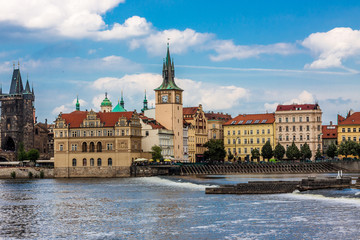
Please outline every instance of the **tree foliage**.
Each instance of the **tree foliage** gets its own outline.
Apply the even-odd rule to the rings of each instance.
[[[333,143],[331,143],[331,144],[328,148],[326,152],[326,155],[331,158],[333,158],[338,155],[338,151],[337,146]]]
[[[223,161],[226,155],[226,153],[223,141],[218,139],[212,139],[207,142],[203,146],[207,148],[207,151],[204,152],[204,159],[210,162],[219,161]]]
[[[346,159],[348,155],[356,154],[356,151],[355,151],[357,143],[351,140],[344,140],[346,141],[342,141],[339,147],[338,153],[345,156]]]
[[[357,143],[353,152],[354,152],[354,155],[357,155],[360,159],[360,143]]]
[[[38,150],[36,149],[30,149],[27,154],[27,157],[30,159],[28,160],[35,161],[38,159],[40,155]]]
[[[228,154],[228,160],[230,160],[234,159],[234,155],[230,152]]]
[[[19,147],[17,153],[17,159],[20,161],[26,160],[27,156],[27,154],[24,149],[24,144],[21,142],[20,141]]]
[[[306,143],[303,146],[302,145],[300,150],[301,154],[301,158],[304,159],[311,159],[312,155],[312,153],[308,144]]]
[[[261,155],[262,155],[264,159],[268,159],[272,158],[274,154],[270,143],[268,140],[263,146],[261,151]]]
[[[152,153],[152,159],[157,160],[162,160],[163,158],[162,154],[161,153],[162,150],[160,146],[154,145],[153,147],[152,145],[151,151],[152,149],[151,155]]]
[[[315,155],[315,159],[318,159],[322,157],[322,154],[319,148],[318,147],[316,154]]]
[[[256,148],[254,148],[251,152],[252,158],[254,159],[258,159],[259,161],[260,157],[260,153],[258,149]]]
[[[286,152],[286,155],[289,160],[300,159],[301,155],[301,154],[298,148],[295,144],[294,141],[291,146],[289,146]]]
[[[278,143],[274,150],[274,157],[279,160],[282,160],[285,154],[285,148],[279,143]]]

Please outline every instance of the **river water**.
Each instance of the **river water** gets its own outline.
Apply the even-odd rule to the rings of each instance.
[[[304,175],[235,175],[231,176],[211,176],[205,178],[162,177],[111,179],[64,179],[0,180],[0,239],[360,239],[360,190],[351,189],[314,191],[303,193],[264,195],[205,195],[204,190],[206,186],[244,182],[251,180],[297,180],[308,176]]]

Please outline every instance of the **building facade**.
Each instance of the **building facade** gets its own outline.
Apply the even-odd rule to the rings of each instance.
[[[223,140],[224,138],[224,134],[223,125],[231,119],[232,119],[231,115],[227,114],[210,112],[204,113],[207,120],[208,127],[207,125],[208,133],[208,139],[218,139]]]
[[[208,141],[207,120],[201,104],[197,107],[187,107],[183,109],[183,117],[186,123],[188,123],[188,156],[190,162],[200,162],[204,160],[204,153],[206,149],[203,145]]]
[[[169,45],[167,47],[167,55],[163,63],[163,70],[162,74],[163,80],[162,85],[155,89],[155,119],[162,125],[167,129],[173,131],[174,135],[173,141],[174,145],[174,156],[175,160],[183,160],[183,103],[182,94],[183,90],[177,86],[174,79],[175,75],[174,64],[171,60],[170,56]]]
[[[130,176],[130,167],[133,161],[137,158],[143,157],[141,142],[141,125],[139,115],[135,112],[96,112],[92,111],[75,111],[71,113],[65,114],[60,113],[55,122],[54,129],[54,171],[55,177],[123,177]]]
[[[354,142],[359,142],[360,140],[360,112],[357,112],[349,111],[348,115],[345,117],[340,116],[342,115],[338,115],[338,129],[337,133],[338,135],[337,140],[339,145],[340,145],[342,141],[349,140],[356,141]]]
[[[331,125],[323,125],[322,128],[322,139],[323,151],[325,154],[331,144],[333,144],[337,145],[338,141],[338,127],[337,125],[333,125],[331,121],[330,124]]]
[[[267,142],[269,142],[274,150],[276,143],[275,113],[270,113],[268,114],[256,114],[240,115],[228,121],[224,125],[224,144],[228,157],[231,153],[234,157],[234,161],[251,161],[251,153],[253,149],[258,149],[260,153],[263,145]]]
[[[322,112],[318,104],[294,104],[290,105],[278,105],[275,113],[276,125],[276,140],[286,149],[294,142],[299,149],[306,143],[308,144],[312,153],[312,159],[315,159],[315,155],[318,149],[322,153]]]

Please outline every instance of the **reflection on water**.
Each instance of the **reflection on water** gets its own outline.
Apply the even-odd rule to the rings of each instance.
[[[157,177],[145,178],[111,179],[58,179],[26,180],[0,180],[0,238],[27,239],[222,239],[334,239],[357,239],[360,225],[360,190],[332,190],[276,195],[204,195],[205,186],[243,182],[250,180],[259,180],[300,179],[304,176],[253,176],[228,176],[201,178],[196,179],[175,177],[161,178]]]

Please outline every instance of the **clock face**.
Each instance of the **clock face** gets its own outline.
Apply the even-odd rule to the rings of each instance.
[[[180,96],[178,95],[176,95],[176,103],[180,103]]]
[[[162,101],[163,103],[167,103],[168,101],[168,95],[163,95],[162,97]]]

